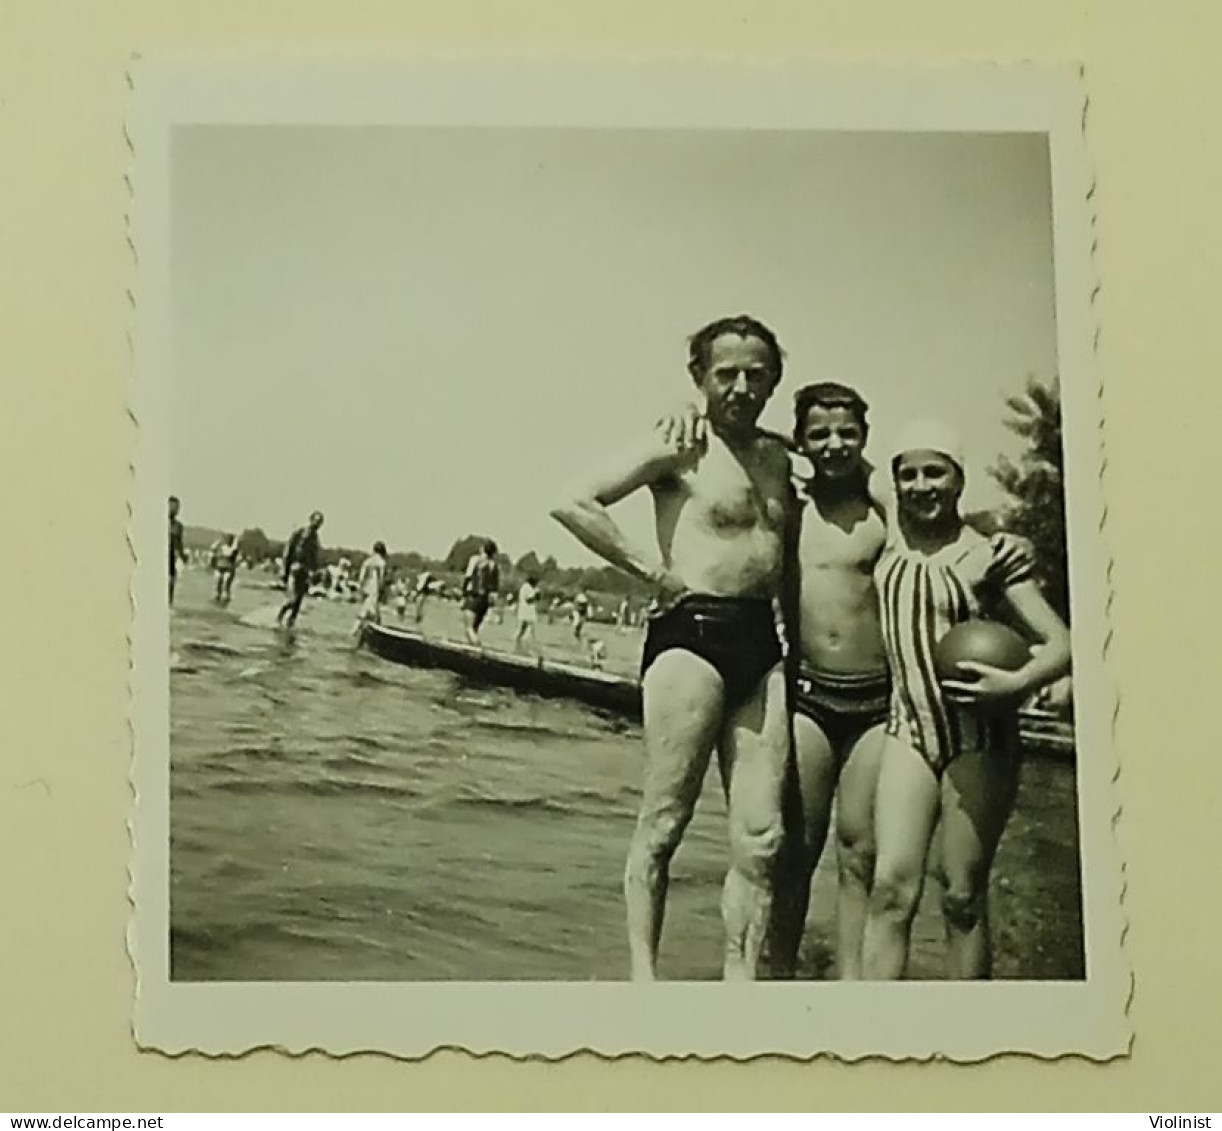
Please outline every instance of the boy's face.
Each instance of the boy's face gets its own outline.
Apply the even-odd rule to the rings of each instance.
[[[799,449],[812,463],[818,475],[831,479],[843,479],[859,473],[862,467],[866,429],[853,411],[845,406],[824,406],[815,404],[807,412],[804,425],[797,438]]]

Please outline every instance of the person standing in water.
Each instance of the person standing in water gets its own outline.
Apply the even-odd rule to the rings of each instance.
[[[897,444],[890,468],[895,494],[895,513],[873,575],[880,595],[882,633],[893,678],[892,701],[881,758],[875,806],[877,857],[863,943],[863,977],[876,980],[903,978],[907,966],[911,927],[923,889],[934,827],[941,821],[940,873],[949,978],[982,979],[992,976],[987,902],[989,876],[995,852],[1016,800],[1021,760],[1016,711],[1024,698],[1069,673],[1071,658],[1069,631],[1038,588],[1029,562],[997,570],[998,546],[964,523],[959,505],[965,482],[965,464],[960,443],[948,427],[933,421],[910,424]],[[1004,612],[1035,643],[1028,661],[1017,672],[960,660],[958,680],[937,679],[933,657],[935,645],[954,624]]]
[[[218,540],[211,549],[211,562],[214,572],[215,583],[214,588],[214,600],[219,604],[228,604],[231,598],[233,585],[238,567],[239,555],[239,543],[237,535],[231,534]]]
[[[539,592],[537,578],[533,575],[528,575],[518,590],[516,604],[517,628],[514,641],[514,651],[522,651],[528,638],[533,649],[537,652],[539,647],[537,636]]]
[[[479,552],[471,557],[466,568],[462,586],[462,605],[465,631],[468,642],[476,645],[480,644],[480,629],[494,601],[500,586],[500,573],[497,558],[498,549],[495,542],[489,540],[484,543]]]
[[[316,511],[311,514],[306,525],[294,531],[286,546],[284,554],[284,580],[287,596],[277,615],[277,625],[291,629],[295,624],[315,573],[318,569],[321,550],[319,533],[324,520],[323,513]]]
[[[392,588],[395,609],[400,621],[405,619],[407,610],[408,596],[407,583],[401,575],[395,581]]]
[[[631,610],[631,605],[629,599],[625,597],[621,601],[617,609],[616,616],[616,624],[621,635],[626,632],[630,626],[632,617]]]
[[[425,607],[433,582],[433,576],[429,571],[425,570],[418,576],[415,587],[414,610],[414,619],[417,626],[422,625]]]
[[[357,579],[357,588],[363,598],[362,606],[353,629],[353,635],[359,637],[365,623],[381,624],[381,605],[385,589],[388,566],[388,553],[385,543],[379,540],[374,543],[371,554],[361,563]]]
[[[628,573],[653,585],[664,596],[648,627],[642,662],[643,727],[646,756],[644,790],[623,879],[633,980],[655,979],[671,860],[692,817],[714,746],[728,797],[730,858],[721,905],[725,930],[723,976],[728,980],[755,980],[772,904],[774,868],[782,835],[782,798],[790,747],[785,674],[775,611],[795,509],[786,448],[757,428],[758,417],[782,378],[782,352],[773,331],[752,317],[740,316],[710,322],[689,339],[688,370],[700,393],[709,424],[706,442],[686,451],[654,430],[646,442],[551,513],[586,547]],[[653,496],[658,544],[648,550],[631,542],[607,508],[645,487]]]
[[[187,558],[184,546],[184,526],[178,517],[180,510],[180,499],[175,496],[170,496],[168,502],[169,556],[169,605],[173,605],[175,594],[178,569],[180,563],[185,565]]]
[[[575,641],[582,642],[584,627],[589,618],[590,608],[590,601],[584,589],[579,589],[573,600],[571,618],[573,636]]]

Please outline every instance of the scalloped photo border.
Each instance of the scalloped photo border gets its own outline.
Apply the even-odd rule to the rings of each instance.
[[[1088,83],[1080,67],[980,64],[914,68],[814,64],[754,65],[712,61],[629,63],[501,60],[387,61],[136,59],[129,73],[130,212],[133,381],[129,403],[138,429],[132,479],[130,541],[133,553],[130,718],[133,737],[129,948],[134,976],[133,1036],[140,1047],[169,1054],[234,1055],[261,1048],[340,1055],[368,1052],[418,1059],[442,1048],[555,1060],[578,1053],[742,1060],[758,1056],[978,1060],[1005,1054],[1109,1060],[1129,1053],[1132,974],[1124,954],[1124,872],[1116,832],[1120,801],[1114,731],[1117,697],[1107,670],[1110,561],[1104,538],[1106,507],[1102,388],[1097,355],[1094,186],[1085,139]],[[1045,133],[1052,175],[1057,343],[1064,429],[1070,569],[1086,977],[1081,982],[719,983],[182,983],[169,980],[169,623],[166,605],[164,530],[169,465],[170,163],[172,130],[184,123],[385,126],[495,126]]]

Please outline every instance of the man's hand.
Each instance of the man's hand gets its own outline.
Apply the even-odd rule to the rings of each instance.
[[[707,440],[708,421],[700,407],[690,402],[677,411],[661,418],[656,424],[656,428],[665,443],[672,444],[680,451],[703,448]]]
[[[687,586],[680,578],[665,567],[660,567],[650,574],[649,582],[654,587],[656,598],[661,609],[666,609],[671,607],[681,599],[689,591]]]

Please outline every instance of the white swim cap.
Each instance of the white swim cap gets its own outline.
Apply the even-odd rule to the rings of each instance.
[[[944,422],[933,420],[917,420],[909,423],[901,429],[892,452],[892,465],[902,455],[916,451],[931,451],[944,456],[956,465],[962,473],[966,470],[962,444],[955,430]]]

